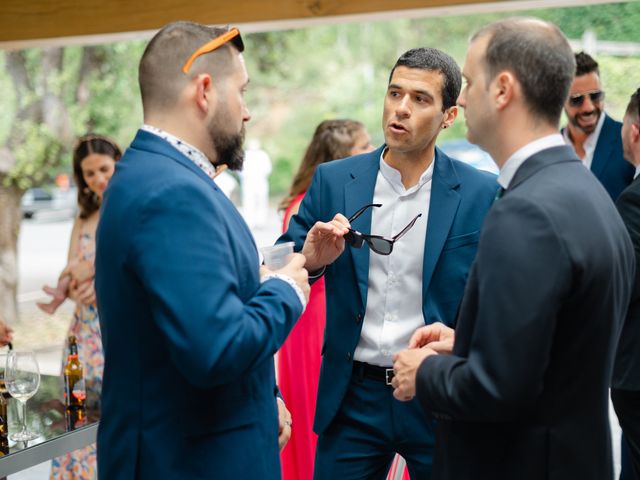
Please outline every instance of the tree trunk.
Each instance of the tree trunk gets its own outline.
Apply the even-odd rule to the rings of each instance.
[[[23,192],[14,187],[7,187],[0,185],[0,318],[11,324],[15,323],[18,317],[17,302],[18,271],[17,266],[17,245],[22,215],[20,206],[20,202]]]

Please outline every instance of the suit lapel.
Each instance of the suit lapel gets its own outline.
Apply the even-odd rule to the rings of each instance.
[[[423,263],[423,305],[427,305],[426,298],[430,281],[454,220],[460,201],[460,196],[458,192],[459,180],[450,158],[436,148],[434,171],[433,175],[424,254]]]
[[[613,149],[615,145],[615,139],[609,132],[610,119],[604,112],[605,118],[593,155],[591,170],[596,177],[600,178],[602,173],[608,162]]]
[[[351,172],[352,181],[348,182],[344,188],[345,207],[344,214],[348,217],[365,205],[372,203],[379,167],[380,156],[384,146],[370,154],[370,161],[360,165]],[[369,259],[370,251],[366,245],[359,249],[347,247],[351,256],[358,286],[361,296],[363,307],[367,303]],[[364,233],[370,233],[372,214],[372,209],[369,209],[354,222],[353,228]]]

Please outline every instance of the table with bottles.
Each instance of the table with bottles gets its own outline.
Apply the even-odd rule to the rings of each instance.
[[[69,414],[62,400],[62,378],[58,376],[42,375],[40,387],[34,397],[29,400],[27,416],[29,429],[38,434],[35,439],[27,442],[15,442],[8,437],[14,431],[20,430],[21,425],[18,401],[7,395],[7,422],[9,435],[5,433],[0,435],[0,478],[25,469],[95,442],[98,422],[99,412],[88,410],[85,417],[80,419]]]
[[[74,337],[70,337],[69,354],[62,376],[40,375],[36,360],[33,359],[33,352],[10,352],[7,358],[5,368],[0,375],[0,436],[0,479],[11,474],[80,448],[95,442],[99,412],[85,407],[85,395],[82,368],[79,362]]]

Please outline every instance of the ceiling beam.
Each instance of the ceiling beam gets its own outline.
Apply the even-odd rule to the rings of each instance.
[[[214,25],[234,24],[240,27],[244,33],[305,27],[314,25],[365,21],[387,21],[398,18],[414,18],[523,10],[528,9],[584,6],[586,0],[317,0],[81,0],[0,0],[0,50],[6,50],[79,44],[97,44],[123,40],[150,38],[162,25],[179,19]],[[588,0],[589,4],[624,2],[636,0]]]
[[[150,30],[156,30],[165,24],[178,19],[195,21],[206,24],[250,23],[292,19],[307,19],[331,16],[349,15],[392,10],[400,10],[482,3],[488,0],[270,0],[1,0],[0,5],[0,43],[63,37],[90,36]]]

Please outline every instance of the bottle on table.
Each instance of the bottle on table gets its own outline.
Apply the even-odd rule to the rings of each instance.
[[[11,396],[6,387],[4,379],[4,373],[5,365],[0,365],[0,439],[0,457],[9,454],[8,427],[8,400]],[[12,350],[12,345],[9,343],[9,349]]]
[[[86,395],[85,384],[83,376],[83,368],[78,356],[78,350],[76,337],[72,334],[68,339],[68,347],[69,351],[66,363],[63,370],[64,380],[64,389],[65,415],[67,422],[67,429],[72,430],[86,424],[86,410],[85,405]]]

